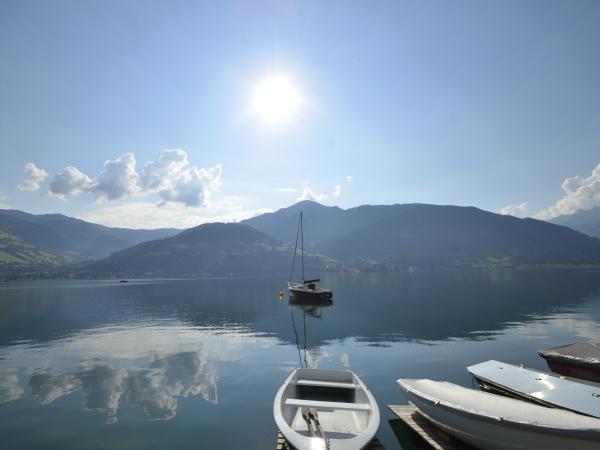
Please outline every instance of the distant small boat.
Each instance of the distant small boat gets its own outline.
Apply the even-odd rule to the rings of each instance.
[[[311,279],[307,280],[305,277],[304,265],[303,228],[303,214],[301,210],[299,220],[293,259],[292,266],[290,273],[290,279],[288,282],[288,290],[291,296],[298,298],[314,298],[331,299],[333,295],[331,290],[318,287],[316,283],[320,282],[320,279]],[[293,282],[292,280],[298,246],[298,239],[300,236],[301,252],[301,264],[302,282]]]
[[[124,279],[120,280],[120,283],[126,283],[129,281],[127,280]]]
[[[538,354],[545,359],[549,367],[552,371],[562,375],[596,382],[600,382],[600,343],[588,342],[577,342],[561,346],[539,351]]]
[[[485,450],[541,449],[546,450],[591,450],[600,448],[600,420],[558,409],[548,408],[514,399],[466,388],[445,382],[440,382],[424,379],[417,380],[399,379],[398,383],[407,393],[410,402],[416,406],[420,413],[448,434],[472,446]]]
[[[287,441],[297,450],[321,449],[334,450],[358,450],[364,448],[374,437],[379,426],[380,416],[378,405],[368,389],[357,375],[349,371],[337,371],[313,369],[295,369],[278,391],[274,401],[274,416],[276,424]]]
[[[467,367],[468,372],[472,375],[483,390],[524,400],[555,408],[560,408],[594,417],[600,418],[600,384],[585,382],[577,382],[554,374],[542,372],[497,361],[492,360]],[[600,450],[600,441],[597,446]]]

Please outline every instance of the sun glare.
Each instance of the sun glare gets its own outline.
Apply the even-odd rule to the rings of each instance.
[[[296,113],[299,107],[302,103],[302,99],[298,93],[295,87],[287,78],[276,76],[270,76],[255,86],[252,104],[252,110],[266,122],[270,124],[275,124],[289,121]]]

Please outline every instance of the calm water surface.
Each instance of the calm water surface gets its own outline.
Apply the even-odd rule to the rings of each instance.
[[[8,449],[273,449],[276,431],[271,411],[274,394],[289,372],[295,367],[348,368],[358,373],[372,390],[381,407],[382,419],[378,435],[388,449],[411,448],[411,442],[384,405],[407,402],[394,381],[400,377],[432,378],[473,386],[464,367],[491,358],[546,370],[545,363],[536,353],[538,349],[584,338],[600,340],[600,273],[591,271],[550,271],[417,272],[398,275],[347,275],[324,278],[324,284],[334,290],[334,305],[320,309],[294,306],[276,296],[285,283],[281,279],[149,280],[120,283],[112,281],[59,281],[15,282],[0,284],[0,447]]]

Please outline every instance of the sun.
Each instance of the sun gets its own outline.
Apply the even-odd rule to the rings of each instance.
[[[252,103],[251,107],[253,112],[270,124],[277,124],[287,122],[293,118],[296,114],[303,101],[296,88],[289,79],[282,76],[271,76],[266,78],[256,85],[254,89]]]

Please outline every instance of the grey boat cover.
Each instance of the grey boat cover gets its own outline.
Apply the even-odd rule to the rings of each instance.
[[[467,367],[468,372],[478,379],[501,388],[506,391],[515,393],[547,405],[561,408],[587,415],[600,418],[600,384],[588,382],[576,382],[560,376],[492,360]]]
[[[548,349],[539,351],[538,354],[548,360],[579,366],[595,368],[600,368],[600,343],[582,341]]]

